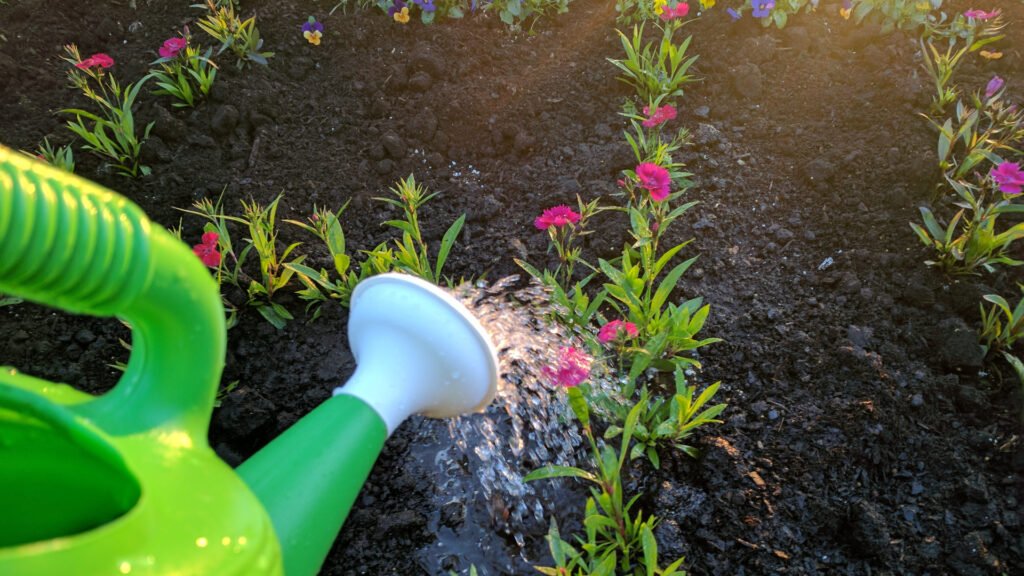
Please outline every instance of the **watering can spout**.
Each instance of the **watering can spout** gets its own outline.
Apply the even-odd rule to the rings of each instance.
[[[498,379],[495,350],[478,322],[455,299],[427,282],[405,275],[387,274],[371,278],[358,285],[352,297],[348,330],[350,346],[359,367],[344,387],[337,388],[329,399],[240,466],[237,471],[264,506],[270,516],[282,548],[285,575],[316,575],[388,436],[412,413],[444,418],[481,410],[493,399]]]

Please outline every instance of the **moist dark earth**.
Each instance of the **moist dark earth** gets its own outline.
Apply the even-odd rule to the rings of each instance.
[[[1016,301],[1020,270],[951,279],[922,264],[930,256],[907,225],[934,199],[936,134],[921,116],[931,97],[912,33],[891,33],[841,20],[836,3],[825,2],[817,12],[794,17],[782,32],[748,20],[732,23],[720,8],[684,27],[699,58],[676,122],[690,129],[693,143],[682,153],[695,182],[687,197],[700,201],[673,230],[674,240],[696,239],[683,253],[701,257],[677,288],[679,297],[703,295],[713,308],[703,334],[725,340],[702,350],[699,383],[722,382],[726,422],[698,434],[699,461],[666,452],[661,470],[637,466],[629,482],[644,493],[640,506],[662,518],[656,533],[664,560],[684,555],[693,574],[1023,574],[1021,389],[1007,363],[982,356],[976,341],[980,295],[997,292]],[[531,224],[543,207],[612,195],[621,171],[635,164],[624,138],[620,105],[629,92],[606,59],[620,57],[613,2],[577,0],[566,15],[539,20],[528,34],[510,34],[493,13],[432,25],[399,25],[377,11],[328,12],[334,2],[242,1],[242,16],[253,15],[274,59],[239,72],[225,56],[212,95],[192,110],[173,109],[166,98],[143,93],[136,113],[156,125],[143,151],[153,175],[134,181],[103,171],[99,160],[77,151],[77,172],[133,199],[161,226],[183,225],[185,241],[198,244],[202,222],[175,209],[223,194],[226,211],[239,214],[244,199],[267,203],[283,193],[279,218],[304,220],[315,206],[349,206],[342,218],[351,251],[367,249],[394,236],[381,222],[399,215],[374,199],[409,173],[439,195],[420,214],[426,236],[434,246],[457,215],[469,215],[446,273],[491,281],[522,273],[512,259],[548,264],[547,237]],[[85,55],[106,51],[118,62],[112,70],[122,82],[141,78],[163,40],[190,24],[196,39],[208,44],[188,3],[13,0],[0,5],[0,142],[12,148],[33,149],[46,135],[56,144],[71,140],[56,110],[84,102],[67,87],[61,45],[75,41]],[[239,381],[214,413],[210,442],[229,463],[238,464],[322,401],[355,368],[345,340],[346,309],[329,304],[320,320],[307,324],[302,302],[289,293],[279,299],[298,318],[278,331],[248,308],[229,334],[224,383]],[[322,574],[443,574],[470,568],[456,551],[431,564],[410,552],[432,546],[439,513],[427,502],[433,480],[405,469],[417,436],[405,425],[388,444],[326,563]],[[71,316],[27,303],[0,309],[0,364],[97,393],[114,384],[128,331],[115,320]],[[1000,61],[969,60],[957,77],[968,92],[981,88],[995,72],[1007,80],[1009,98],[1024,99],[1024,6],[999,1],[1010,22]],[[627,239],[625,222],[609,218],[588,239],[585,258],[613,257]],[[297,228],[281,225],[281,242],[301,241],[315,266],[328,266],[328,253]],[[311,13],[325,24],[323,44],[310,47],[299,28]],[[497,561],[477,564],[483,574],[528,573],[527,567],[510,572]],[[529,534],[529,550],[543,549],[542,534]]]

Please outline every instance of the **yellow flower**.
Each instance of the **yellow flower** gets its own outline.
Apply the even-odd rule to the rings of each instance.
[[[851,8],[840,8],[839,12],[842,17],[847,20],[850,18],[851,14]]]
[[[979,53],[981,56],[989,60],[994,60],[1002,58],[1003,54],[1001,51],[997,51],[981,50]]]
[[[319,31],[305,31],[303,34],[309,43],[313,45],[320,45],[321,41],[322,33]]]
[[[931,10],[931,4],[926,1],[920,1],[915,4],[916,9],[921,12],[927,12]]]
[[[700,0],[700,5],[703,10],[704,10],[708,9],[712,7],[716,4],[716,0]]]
[[[664,9],[667,4],[667,0],[654,0],[653,10],[655,14],[660,16],[664,11]]]
[[[410,19],[408,7],[402,7],[401,11],[394,13],[394,20],[400,23],[404,24],[408,23]]]

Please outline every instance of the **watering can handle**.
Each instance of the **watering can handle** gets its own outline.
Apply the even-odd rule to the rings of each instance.
[[[226,339],[223,308],[216,282],[191,250],[158,225],[154,227],[140,208],[125,198],[80,177],[0,146],[0,291],[71,312],[100,316],[119,316],[132,327],[132,351],[126,371],[114,389],[95,400],[73,407],[112,434],[125,434],[166,427],[181,430],[204,441],[223,364]]]

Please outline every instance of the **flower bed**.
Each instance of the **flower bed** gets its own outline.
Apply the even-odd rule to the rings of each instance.
[[[700,200],[669,230],[669,246],[694,238],[674,263],[700,255],[678,284],[682,296],[702,296],[712,307],[702,333],[724,340],[699,350],[703,371],[691,379],[703,387],[720,380],[724,424],[701,431],[688,441],[703,453],[699,461],[668,449],[656,470],[641,457],[624,477],[628,493],[641,495],[638,507],[662,519],[653,529],[664,563],[685,555],[683,566],[695,574],[774,573],[1013,573],[1024,564],[1018,508],[1020,391],[1010,367],[977,351],[981,296],[998,292],[1014,303],[1021,270],[1003,267],[983,276],[952,277],[922,264],[933,257],[906,224],[920,221],[919,205],[932,202],[937,182],[936,130],[916,114],[928,110],[933,97],[912,32],[887,33],[843,18],[840,3],[823,3],[818,12],[791,16],[783,29],[761,27],[749,9],[735,22],[721,4],[687,27],[696,78],[670,114],[658,106],[642,111],[642,122],[687,127],[694,143],[676,156],[694,176],[684,200]],[[282,221],[307,222],[315,207],[339,211],[350,254],[392,242],[401,232],[380,224],[404,218],[402,207],[375,200],[410,174],[436,196],[417,215],[432,259],[453,222],[466,215],[443,272],[455,278],[526,276],[514,259],[554,270],[560,260],[541,229],[575,221],[565,211],[544,209],[615,197],[625,170],[656,201],[664,198],[666,175],[638,162],[623,136],[622,100],[634,93],[607,58],[623,58],[614,3],[572,3],[567,14],[541,19],[529,35],[509,36],[498,12],[423,26],[414,18],[406,25],[382,11],[330,12],[333,2],[242,2],[242,16],[256,15],[269,65],[224,58],[209,95],[180,110],[167,95],[139,94],[135,125],[155,124],[139,159],[152,173],[135,180],[101,168],[102,160],[75,150],[75,171],[127,195],[165,227],[182,226],[182,237],[213,263],[207,220],[178,210],[208,198],[230,215],[242,215],[242,200],[268,206],[278,198],[279,251],[298,241],[303,266],[333,270],[334,254],[307,232]],[[171,3],[139,3],[137,7],[26,1],[0,5],[0,84],[11,97],[0,100],[3,144],[31,150],[46,137],[56,146],[71,140],[57,111],[89,104],[67,88],[60,46],[75,42],[84,56],[104,53],[115,62],[107,71],[126,84],[146,73],[185,24],[210,47],[195,23],[203,12]],[[354,367],[344,339],[345,308],[328,301],[314,323],[294,279],[271,300],[295,318],[276,329],[250,301],[249,284],[224,289],[239,321],[231,331],[221,407],[214,415],[212,444],[230,463],[240,462],[321,401]],[[515,540],[490,551],[449,545],[489,526],[479,514],[453,514],[429,506],[435,480],[407,462],[418,443],[414,424],[390,442],[323,573],[465,573],[471,562],[491,573],[527,573],[529,564],[548,565],[543,525],[525,543],[530,563],[518,560]],[[97,392],[115,382],[128,331],[115,322],[69,317],[23,303],[0,308],[8,343],[0,349],[0,364]],[[1001,59],[968,58],[956,74],[965,90],[986,92],[994,73],[1006,81],[1005,98],[1020,102],[1024,77],[1020,54],[1008,48]],[[599,213],[581,243],[585,259],[613,260],[630,240],[621,214]],[[1002,7],[1010,21],[1004,46],[1023,46],[1020,5]],[[579,528],[580,509],[555,512],[564,539]],[[625,317],[604,344],[631,338]],[[1012,185],[1017,176],[1007,167],[998,176]]]

